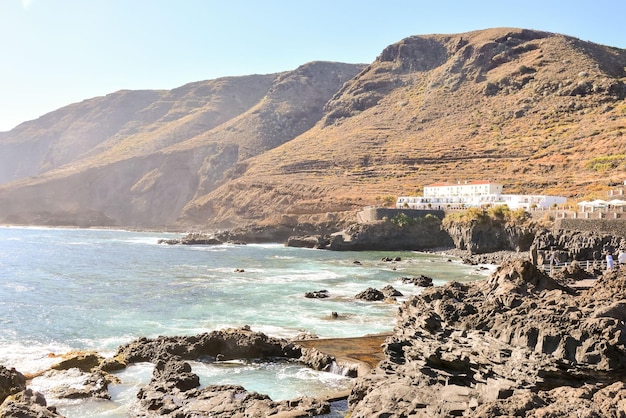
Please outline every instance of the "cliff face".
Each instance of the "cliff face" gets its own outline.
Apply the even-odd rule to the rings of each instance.
[[[533,243],[536,231],[533,227],[527,226],[488,222],[488,223],[469,225],[462,223],[453,223],[446,226],[445,231],[450,237],[456,248],[462,250],[467,250],[474,254],[481,254],[499,251],[528,251]]]
[[[354,224],[332,238],[328,247],[331,250],[348,250],[352,251],[365,250],[422,250],[443,247],[450,247],[453,243],[446,231],[442,231],[438,220],[423,219],[419,223],[402,227],[389,222],[381,222],[365,224]]]
[[[423,184],[444,180],[490,179],[506,185],[508,193],[537,193],[579,196],[598,191],[621,178],[626,161],[625,114],[626,51],[590,43],[562,35],[521,29],[500,28],[453,35],[412,36],[386,48],[370,66],[315,62],[286,73],[221,79],[190,84],[171,91],[120,92],[74,104],[0,134],[0,216],[0,221],[18,217],[29,223],[43,210],[58,216],[90,211],[120,226],[230,227],[242,224],[270,222],[277,214],[305,218],[380,204],[389,196],[415,194]]]

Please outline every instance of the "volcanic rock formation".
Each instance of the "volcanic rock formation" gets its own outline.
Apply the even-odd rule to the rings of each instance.
[[[626,385],[622,382],[626,375],[626,303],[623,298],[626,281],[626,272],[610,272],[599,278],[592,289],[578,292],[555,281],[526,261],[518,260],[503,265],[487,280],[466,284],[452,282],[440,287],[426,288],[421,295],[410,298],[401,308],[395,332],[385,343],[385,360],[370,374],[358,380],[349,399],[353,417],[456,416],[569,416],[570,410],[586,416],[620,416],[626,405]]]

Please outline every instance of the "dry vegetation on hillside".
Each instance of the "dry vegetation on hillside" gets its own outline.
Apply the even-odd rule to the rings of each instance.
[[[141,105],[118,99],[135,110],[116,132],[80,154],[72,156],[66,153],[77,134],[60,122],[72,117],[84,136],[98,127],[96,114],[84,119],[77,104],[54,123],[41,126],[35,148],[42,160],[30,164],[38,170],[45,166],[46,155],[70,157],[70,165],[53,167],[56,171],[40,173],[52,179],[22,180],[19,187],[0,187],[0,201],[17,208],[33,204],[32,194],[71,178],[79,189],[86,182],[99,189],[97,199],[58,188],[54,192],[67,205],[56,204],[52,195],[45,203],[62,211],[84,205],[120,222],[137,222],[149,218],[155,224],[176,220],[182,225],[232,226],[252,222],[268,222],[281,214],[322,219],[324,214],[388,202],[392,196],[420,193],[422,185],[438,181],[487,179],[504,184],[506,193],[562,194],[574,198],[604,197],[610,183],[624,181],[626,169],[626,50],[588,43],[563,35],[519,29],[500,28],[453,35],[412,36],[388,47],[368,66],[313,62],[291,72],[259,78],[235,78],[194,84],[159,95],[159,100]],[[9,143],[32,140],[34,125],[27,125]],[[61,132],[63,147],[51,145],[47,152],[45,141],[54,142],[51,132]],[[176,202],[166,209],[174,213],[157,213],[164,199]],[[120,109],[100,107],[100,112],[120,116]],[[128,206],[125,213],[114,213],[115,202]],[[0,135],[0,149],[8,140]]]
[[[297,204],[282,205],[285,211],[304,212],[307,207],[314,211],[380,203],[385,196],[418,193],[422,185],[437,181],[489,179],[506,185],[506,192],[560,194],[574,197],[603,196],[611,182],[623,181],[626,149],[626,104],[624,100],[626,51],[587,43],[561,35],[512,29],[499,29],[449,36],[411,37],[387,48],[376,61],[350,82],[327,104],[325,120],[293,141],[251,160],[247,174],[238,180],[238,188],[248,195],[246,206],[255,214],[264,216],[266,209],[249,201],[266,201],[263,193],[254,193],[264,188],[293,190]],[[224,195],[233,195],[233,188],[227,187],[208,197],[207,202],[220,201]]]

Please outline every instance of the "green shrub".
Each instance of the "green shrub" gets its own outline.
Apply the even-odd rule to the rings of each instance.
[[[423,221],[434,222],[438,222],[439,220],[440,219],[436,216],[432,214],[426,214],[423,219],[425,220]]]
[[[415,218],[411,218],[407,215],[405,213],[401,213],[391,218],[391,222],[396,225],[402,228],[406,226],[411,225],[415,223]]]
[[[617,155],[605,156],[597,157],[590,160],[586,163],[586,168],[591,169],[595,171],[600,172],[606,171],[618,168],[621,166],[626,166],[626,154],[615,154]]]
[[[407,226],[415,225],[417,224],[431,222],[439,222],[439,218],[434,215],[430,214],[425,215],[423,218],[417,217],[413,218],[404,213],[401,213],[391,218],[390,222],[399,227],[403,228]]]
[[[506,205],[497,205],[486,209],[473,207],[461,212],[448,213],[442,222],[446,226],[450,226],[456,222],[467,224],[510,223],[521,224],[527,222],[530,218],[530,214],[523,209],[512,210]]]

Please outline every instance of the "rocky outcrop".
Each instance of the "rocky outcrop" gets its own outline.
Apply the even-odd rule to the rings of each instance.
[[[181,238],[165,239],[159,239],[157,244],[178,245],[220,245],[226,243],[218,239],[213,236],[200,233],[190,233]]]
[[[504,251],[525,252],[529,250],[535,237],[536,228],[532,222],[507,222],[503,219],[493,219],[485,211],[479,219],[469,221],[465,220],[455,220],[447,217],[440,221],[437,217],[412,218],[397,216],[389,220],[354,224],[340,232],[332,235],[327,248],[333,250],[428,250],[436,248],[455,248],[472,254],[484,254]]]
[[[305,296],[305,298],[322,299],[327,298],[331,295],[329,295],[329,291],[324,289],[324,290],[306,292],[304,296]]]
[[[429,277],[422,275],[418,275],[420,276],[410,277],[403,277],[399,279],[402,283],[407,284],[414,284],[415,286],[424,287],[429,287],[433,286],[433,279]]]
[[[40,393],[30,389],[26,389],[7,398],[0,406],[0,416],[4,418],[62,418],[64,417],[56,412],[56,408],[52,406],[48,406],[44,396]]]
[[[51,367],[52,370],[67,370],[75,368],[83,372],[90,372],[98,368],[105,359],[97,353],[92,351],[88,352],[71,352],[62,356],[62,359]]]
[[[488,221],[486,222],[467,223],[463,222],[450,222],[446,224],[444,228],[451,238],[456,248],[462,250],[467,250],[472,254],[479,254],[490,253],[500,251],[514,251],[521,252],[528,251],[533,242],[536,230],[531,227],[523,225],[512,225],[496,222]]]
[[[273,401],[265,395],[249,392],[240,386],[226,385],[213,385],[200,388],[199,379],[185,360],[193,360],[201,358],[205,361],[218,361],[236,359],[295,359],[301,363],[316,370],[329,371],[336,362],[335,358],[312,348],[301,347],[286,340],[269,337],[261,333],[254,332],[245,327],[240,329],[229,329],[193,336],[171,337],[160,337],[153,339],[142,338],[119,348],[115,356],[121,362],[127,363],[145,361],[153,362],[155,367],[150,384],[140,390],[138,394],[140,407],[134,412],[136,416],[152,416],[151,414],[170,417],[190,416],[209,416],[221,417],[268,416],[280,413],[284,413],[291,417],[310,416],[329,412],[329,402],[307,398],[300,398],[278,402]]]
[[[108,387],[111,380],[120,383],[117,379],[100,370],[89,372],[83,372],[76,368],[61,371],[51,370],[44,373],[43,377],[52,381],[56,380],[62,383],[46,391],[46,396],[52,397],[58,399],[103,399],[107,400],[111,398]]]
[[[46,371],[29,377],[39,377],[60,382],[57,386],[49,388],[46,392],[47,396],[51,396],[58,399],[110,399],[108,384],[112,381],[119,382],[116,378],[108,374],[107,370],[112,371],[124,366],[114,366],[115,361],[104,358],[94,352],[71,352],[60,356],[61,360]],[[6,399],[0,408],[0,416],[25,418],[32,417],[42,418],[51,417],[61,417],[54,406],[48,406],[43,394],[26,387],[26,377],[14,369],[10,369],[0,366],[0,399]]]
[[[265,417],[275,415],[282,412],[287,413],[292,417],[313,416],[330,412],[330,406],[328,402],[307,398],[299,398],[287,401],[276,402],[271,400],[268,396],[248,391],[243,387],[235,385],[210,385],[200,388],[199,377],[193,373],[188,363],[178,360],[171,359],[166,361],[160,361],[156,364],[150,383],[139,391],[138,396],[140,407],[133,411],[136,416],[191,417],[203,416],[220,417]]]
[[[248,391],[242,387],[229,385],[216,385],[200,388],[200,380],[185,360],[216,361],[242,359],[259,361],[274,360],[295,360],[308,367],[322,371],[330,371],[334,368],[345,370],[347,376],[356,377],[356,365],[338,364],[334,357],[311,347],[303,347],[287,340],[269,337],[262,333],[254,332],[247,327],[228,329],[192,336],[159,337],[154,339],[142,338],[120,347],[112,358],[104,358],[93,352],[83,352],[69,353],[41,376],[73,383],[50,388],[47,393],[58,399],[110,399],[108,384],[114,379],[107,371],[119,370],[134,362],[151,362],[155,364],[151,382],[137,393],[139,401],[132,412],[133,416],[143,417],[154,416],[177,417],[208,416],[222,417],[267,416],[302,417],[329,413],[330,402],[304,397],[276,402],[267,396]],[[15,370],[0,366],[0,400],[6,399],[0,407],[0,417],[38,418],[59,417],[54,407],[48,407],[43,394],[26,389],[26,378]]]
[[[327,247],[330,242],[329,237],[325,236],[315,235],[310,236],[290,236],[287,241],[286,245],[290,247],[307,248],[315,248],[322,249]]]
[[[342,221],[318,223],[299,222],[288,217],[270,225],[253,225],[218,231],[213,233],[191,232],[180,238],[166,239],[159,239],[158,244],[181,245],[211,245],[257,243],[284,243],[288,246],[308,248],[325,248],[329,243],[329,237],[331,233],[335,233],[341,229]]]
[[[441,228],[439,220],[435,218],[424,219],[424,221],[409,225],[398,225],[388,221],[384,221],[362,224],[353,224],[341,232],[332,235],[328,249],[341,251],[366,250],[420,250],[441,247],[448,247],[452,245],[450,238]]]
[[[115,361],[125,364],[140,362],[149,362],[156,363],[172,359],[185,360],[194,360],[199,358],[216,360],[253,359],[294,359],[307,366],[317,370],[328,371],[335,360],[332,356],[325,355],[316,351],[303,348],[294,343],[284,339],[269,337],[262,333],[252,331],[247,327],[242,328],[219,330],[193,336],[184,336],[160,337],[153,339],[141,338],[123,346],[119,347],[114,357]]]
[[[8,396],[13,395],[19,392],[24,390],[26,387],[26,379],[24,375],[13,368],[9,369],[2,365],[0,365],[0,403],[2,403]]]
[[[452,282],[440,287],[426,288],[421,295],[412,297],[402,305],[394,333],[384,344],[385,358],[371,374],[357,380],[349,399],[353,418],[376,416],[396,417],[409,416],[543,416],[550,411],[555,411],[555,416],[568,416],[564,411],[588,411],[587,416],[618,416],[623,409],[626,390],[623,381],[626,377],[626,329],[624,323],[626,316],[626,302],[622,302],[626,281],[626,272],[612,272],[600,278],[592,289],[579,293],[547,276],[527,261],[517,260],[503,264],[488,280],[466,284]]]
[[[404,295],[403,294],[392,286],[391,285],[387,285],[380,290],[384,294],[385,298],[390,298],[401,297]]]
[[[265,334],[252,331],[248,328],[218,330],[193,336],[164,336],[153,339],[141,338],[123,346],[119,347],[114,357],[127,364],[137,362],[156,362],[173,358],[184,359],[188,360],[203,357],[219,358],[223,360],[260,358],[261,359],[282,357],[283,358],[300,358],[301,352],[297,346],[286,340],[266,336]]]
[[[560,230],[542,230],[537,233],[532,245],[531,252],[532,260],[537,264],[547,264],[550,254],[554,252],[559,262],[583,261],[601,261],[607,253],[617,254],[619,249],[626,249],[626,237],[608,234],[597,233],[586,231]]]
[[[385,299],[385,295],[380,290],[372,288],[367,288],[367,289],[359,293],[354,298],[366,301],[379,301]]]

